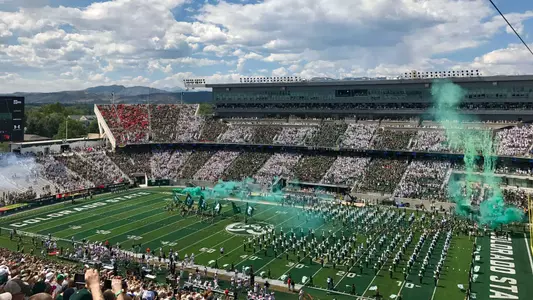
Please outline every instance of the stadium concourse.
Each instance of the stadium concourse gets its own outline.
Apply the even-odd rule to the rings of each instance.
[[[284,202],[252,201],[255,213],[246,217],[248,204],[240,197],[221,198],[223,209],[219,216],[173,210],[171,188],[137,188],[44,207],[2,217],[0,242],[18,253],[3,251],[16,260],[3,262],[24,275],[26,281],[46,270],[71,275],[81,271],[79,262],[117,262],[119,270],[140,270],[161,283],[169,273],[178,274],[180,286],[212,291],[216,294],[244,295],[250,280],[255,281],[248,288],[254,294],[265,294],[265,289],[276,291],[276,299],[294,299],[295,294],[287,293],[289,280],[314,299],[353,299],[354,295],[400,299],[526,299],[533,291],[529,284],[533,268],[527,242],[528,234],[523,226],[506,226],[493,233],[452,215],[434,203],[449,204],[448,183],[452,178],[460,178],[465,168],[461,161],[436,155],[417,157],[367,155],[366,150],[461,154],[461,147],[447,141],[445,131],[437,123],[415,119],[388,120],[262,119],[222,119],[198,116],[198,105],[97,105],[107,136],[118,143],[115,151],[103,146],[73,148],[63,153],[30,153],[3,155],[0,178],[3,182],[0,213],[21,208],[42,197],[120,183],[127,187],[141,176],[150,179],[166,179],[175,184],[196,183],[206,187],[220,181],[238,181],[249,178],[265,192],[269,191],[273,178],[283,178],[307,185],[289,184],[282,191],[292,196]],[[497,155],[518,158],[530,157],[533,144],[533,125],[517,122],[473,122],[457,127],[472,130],[488,130],[494,138]],[[515,180],[502,180],[504,201],[527,211],[531,189],[516,186],[516,181],[529,181],[532,170],[530,164],[507,164],[499,162],[496,169],[498,176]],[[425,205],[412,210],[370,205],[375,197],[390,199],[414,199]],[[333,189],[314,189],[312,184],[343,187],[359,197],[357,207],[341,205]],[[476,205],[491,196],[490,186],[475,184],[454,191],[464,195],[473,191],[470,201]],[[129,290],[134,296],[150,289],[168,296],[175,291],[160,283],[143,283],[130,277],[133,287]],[[46,257],[50,252],[75,263],[62,265],[56,260],[48,261]],[[360,150],[355,152],[321,151],[326,148]],[[22,258],[35,264],[35,268],[19,265]],[[101,272],[101,280],[109,278],[110,273]],[[232,209],[237,204],[243,212]],[[191,294],[190,289],[179,292]]]

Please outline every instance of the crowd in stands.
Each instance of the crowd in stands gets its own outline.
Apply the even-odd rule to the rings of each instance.
[[[100,184],[115,183],[122,182],[128,179],[128,178],[117,165],[112,162],[112,161],[103,149],[99,149],[95,150],[87,151],[80,153],[82,159],[84,159],[86,164],[91,165],[90,172],[99,172],[102,176],[104,180],[93,181],[94,184]]]
[[[224,172],[221,178],[224,180],[235,180],[239,181],[253,176],[265,163],[271,156],[271,153],[257,152],[244,152],[236,158],[233,162]]]
[[[88,152],[73,152],[56,155],[55,158],[71,170],[76,170],[77,173],[89,181],[94,185],[109,184],[123,182],[127,177],[122,173],[121,169],[114,164],[104,151],[92,151]]]
[[[36,161],[40,166],[40,174],[46,179],[54,183],[58,188],[59,186],[58,192],[64,192],[73,191],[91,187],[95,185],[80,175],[76,173],[58,160],[52,155],[41,155],[36,157]]]
[[[240,179],[251,176],[267,184],[275,175],[305,181],[352,185],[356,183],[364,190],[391,193],[402,176],[402,168],[393,163],[388,166],[375,166],[380,160],[371,161],[367,158],[316,156],[299,160],[299,155],[280,153],[272,154],[244,151],[197,151],[164,149],[149,151],[141,151],[125,149],[114,153],[108,152],[104,149],[83,150],[65,154],[41,155],[36,158],[38,168],[23,167],[30,171],[14,177],[4,172],[0,174],[0,179],[5,178],[2,190],[10,192],[8,198],[4,197],[4,204],[19,199],[81,189],[101,184],[119,182],[132,179],[133,174],[145,174],[150,178],[214,180],[218,177],[226,179]],[[341,147],[360,149],[375,149],[408,150],[447,152],[457,150],[446,139],[445,131],[440,127],[424,126],[416,130],[420,120],[352,120],[348,121],[311,119],[247,119],[223,120],[211,117],[201,117],[196,114],[199,105],[120,105],[98,105],[99,109],[112,131],[117,133],[119,144],[130,143],[144,143],[148,137],[151,142],[188,142],[199,141],[310,146]],[[526,124],[496,131],[496,142],[499,155],[525,155],[533,142],[533,126]],[[411,169],[419,165],[413,163],[397,190],[399,195],[421,195],[430,193],[419,187],[426,178],[439,175]],[[530,175],[531,169],[499,168],[498,173]],[[479,130],[483,123],[468,123],[465,128]],[[387,183],[389,177],[395,179]]]
[[[333,147],[337,146],[339,137],[346,131],[347,126],[344,122],[338,123],[324,122],[320,127],[318,131],[315,135],[309,136],[309,140],[305,144],[309,146],[328,147]]]
[[[370,143],[378,124],[377,123],[355,123],[349,124],[346,130],[343,135],[343,138],[341,143],[341,147],[345,148],[362,149],[369,149]]]
[[[252,137],[251,142],[251,143],[256,144],[272,144],[275,137],[281,132],[282,128],[281,126],[277,126],[273,125],[274,126],[266,125],[259,125],[255,126],[255,131]]]
[[[289,145],[304,145],[306,138],[309,139],[318,131],[318,127],[298,126],[292,127],[284,127],[274,141],[274,144]]]
[[[407,162],[402,160],[380,159],[373,159],[369,164],[365,173],[363,181],[359,187],[359,190],[363,192],[378,192],[386,194],[392,194],[397,185],[400,181],[407,167]]]
[[[410,142],[414,135],[415,131],[407,131],[393,130],[381,128],[376,131],[373,141],[372,149],[397,150],[407,150]]]
[[[80,264],[76,264],[65,260],[51,259],[22,252],[15,252],[5,248],[0,248],[0,300],[21,300],[25,299],[36,300],[56,300],[60,299],[67,300],[71,299],[80,300],[88,299],[123,300],[214,300],[218,299],[231,300],[233,296],[225,296],[223,289],[216,295],[211,287],[189,288],[190,283],[181,281],[174,287],[165,283],[160,283],[131,273],[115,274],[115,270],[82,268]],[[106,249],[105,247],[92,244],[84,248],[88,250],[93,247]],[[106,281],[110,281],[110,286],[106,286]]]
[[[301,126],[284,122],[278,124],[272,119],[273,125],[262,124],[250,126],[245,122],[239,125],[234,124],[229,126],[223,121],[209,117],[196,116],[198,105],[146,105],[142,104],[132,105],[119,104],[117,105],[99,105],[98,108],[114,134],[119,145],[152,142],[190,142],[199,141],[267,144],[272,143],[279,144],[335,147],[340,140],[340,147],[363,149],[368,148],[394,150],[406,150],[411,140],[411,149],[422,151],[462,151],[459,146],[447,143],[444,132],[420,130],[416,134],[412,131],[401,130],[401,128],[415,128],[418,123],[411,120],[386,119],[363,123],[351,123],[324,121],[313,126]],[[533,142],[533,125],[521,125],[497,131],[498,155],[525,155]],[[370,106],[366,108],[383,105],[394,108],[392,104],[344,104],[348,107]],[[380,122],[387,126],[398,127],[398,130],[382,128],[375,131]],[[415,107],[419,104],[402,104],[398,109]],[[472,128],[479,128],[481,123],[473,123]],[[274,107],[287,104],[267,104]],[[473,104],[469,104],[467,109],[474,109]],[[264,108],[266,104],[256,104]],[[332,103],[331,106],[340,106]]]
[[[349,186],[353,185],[356,181],[360,179],[365,171],[369,161],[370,161],[370,158],[366,158],[343,156],[338,156],[336,160],[332,163],[329,169],[324,176],[321,181],[322,183],[331,184],[347,185]]]
[[[181,169],[178,178],[183,179],[192,179],[196,173],[211,157],[216,151],[208,151],[198,150],[200,151],[195,151],[191,154],[182,168]]]
[[[301,158],[295,166],[293,170],[294,175],[294,179],[303,182],[320,182],[321,179],[331,166],[334,161],[336,160],[336,156],[318,155],[306,155]]]
[[[523,209],[528,209],[529,205],[528,202],[528,198],[533,196],[533,192],[524,190],[525,189],[506,188],[508,189],[502,189],[502,191],[503,197],[506,203]]]
[[[293,173],[293,169],[299,160],[302,155],[290,153],[277,153],[272,155],[261,168],[254,176],[257,181],[262,184],[269,184],[273,178],[283,175],[285,176],[292,177]]]
[[[218,141],[224,143],[249,143],[251,140],[254,133],[254,128],[250,126],[229,125],[231,126],[219,137]]]
[[[99,105],[98,108],[112,132],[119,145],[146,143],[150,141],[158,143],[163,142],[189,142],[198,140],[200,131],[205,120],[195,114],[199,106],[186,104],[178,105],[153,105],[139,104],[131,105],[119,104],[117,105]]]
[[[221,134],[223,134],[228,128],[227,124],[224,122],[220,120],[210,118],[205,120],[203,127],[202,127],[199,140],[201,141],[210,142],[215,142]]]
[[[34,199],[37,198],[38,194],[30,188],[30,189],[21,192],[15,191],[3,191],[1,195],[0,196],[0,207],[6,206],[14,204],[21,202],[29,201]]]
[[[451,165],[449,162],[433,161],[412,161],[409,165],[404,176],[396,188],[394,195],[395,197],[404,198],[411,198],[429,200],[437,200],[442,201],[446,199],[447,192],[447,188],[444,184],[446,177],[449,173]]]
[[[295,154],[279,153],[275,154],[249,151],[196,151],[167,148],[157,148],[147,152],[143,150],[131,150],[112,152],[107,152],[102,148],[89,148],[61,154],[47,155],[39,155],[35,157],[35,175],[40,181],[49,183],[36,189],[22,189],[14,185],[11,190],[3,188],[4,196],[0,198],[0,205],[6,205],[62,192],[73,191],[93,187],[97,185],[129,181],[135,175],[147,175],[149,179],[186,179],[212,181],[222,180],[241,180],[245,178],[253,177],[263,184],[269,184],[274,177],[281,176],[293,180],[351,186],[355,184],[361,191],[370,192],[394,193],[397,197],[431,199],[445,199],[446,190],[441,188],[447,177],[447,169],[464,170],[464,164],[458,164],[412,161],[404,175],[403,168],[407,163],[394,160],[388,163],[380,159],[374,159],[370,165],[370,158],[344,156],[306,155],[302,158]],[[495,173],[531,176],[533,170],[527,167],[521,168],[501,165]],[[482,171],[476,163],[474,171]],[[29,179],[32,184],[34,179]]]
[[[209,159],[196,173],[193,177],[193,179],[198,180],[204,180],[214,182],[218,181],[221,177],[225,169],[241,154],[237,151],[218,151],[213,155]]]
[[[179,171],[188,159],[191,154],[191,151],[183,150],[172,150],[154,149],[151,156],[150,161],[150,167],[152,171],[152,175],[154,179],[174,179],[178,178]]]
[[[411,149],[414,150],[432,152],[449,152],[450,148],[448,144],[445,132],[442,130],[419,130],[416,135],[411,146]]]
[[[203,120],[202,117],[195,115],[198,108],[198,105],[189,104],[185,105],[180,105],[180,112],[178,118],[173,121],[176,127],[177,132],[172,141],[177,142],[190,142],[197,141],[203,124]]]
[[[176,123],[180,114],[180,105],[150,105],[150,117],[151,121],[152,141],[158,143],[163,142],[174,141],[179,134],[179,132],[177,129]]]
[[[509,156],[524,155],[528,150],[530,148],[533,141],[533,126],[529,124],[528,125],[518,126],[512,127],[507,129],[503,129],[497,132],[496,139],[499,146],[498,151],[498,155]]]
[[[127,151],[122,153],[116,152],[109,152],[108,154],[113,163],[117,165],[128,177],[132,178],[134,174],[145,174],[149,177],[152,177],[150,165],[151,163],[150,156],[150,152]]]
[[[149,134],[150,121],[148,109],[147,105],[137,104],[118,104],[116,105],[99,105],[98,107],[102,115],[106,120],[108,125],[114,134],[116,140],[119,145],[143,143],[149,142]]]

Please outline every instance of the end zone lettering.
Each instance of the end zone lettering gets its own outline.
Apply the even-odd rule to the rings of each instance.
[[[516,273],[513,252],[512,242],[507,240],[508,239],[496,237],[493,232],[490,239],[490,269],[491,273],[495,273],[499,276],[490,275],[490,299],[519,299],[518,294],[517,280],[513,278]]]
[[[53,213],[48,214],[42,217],[37,217],[25,220],[21,222],[15,223],[10,224],[11,227],[20,228],[33,224],[40,223],[38,222],[47,221],[56,218],[82,211],[99,207],[107,205],[107,203],[116,203],[123,200],[131,199],[142,196],[151,195],[147,192],[138,192],[130,195],[126,195],[105,200],[89,204],[84,205],[79,207],[75,207],[69,210],[65,210]]]

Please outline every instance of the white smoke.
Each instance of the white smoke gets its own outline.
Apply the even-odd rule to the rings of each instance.
[[[27,190],[34,185],[35,180],[39,178],[39,167],[34,157],[17,155],[10,153],[5,154],[0,154],[0,192],[22,192]]]

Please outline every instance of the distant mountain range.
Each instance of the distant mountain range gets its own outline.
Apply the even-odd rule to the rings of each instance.
[[[111,103],[114,94],[115,103],[152,103],[161,104],[178,103],[181,101],[183,92],[183,101],[186,103],[203,103],[212,101],[211,92],[201,91],[185,91],[179,88],[174,88],[170,91],[141,86],[127,87],[120,85],[113,85],[109,86],[98,86],[78,91],[66,91],[46,93],[26,93],[20,92],[7,95],[18,96],[24,96],[27,104],[45,104],[58,102],[64,104],[94,104]]]

